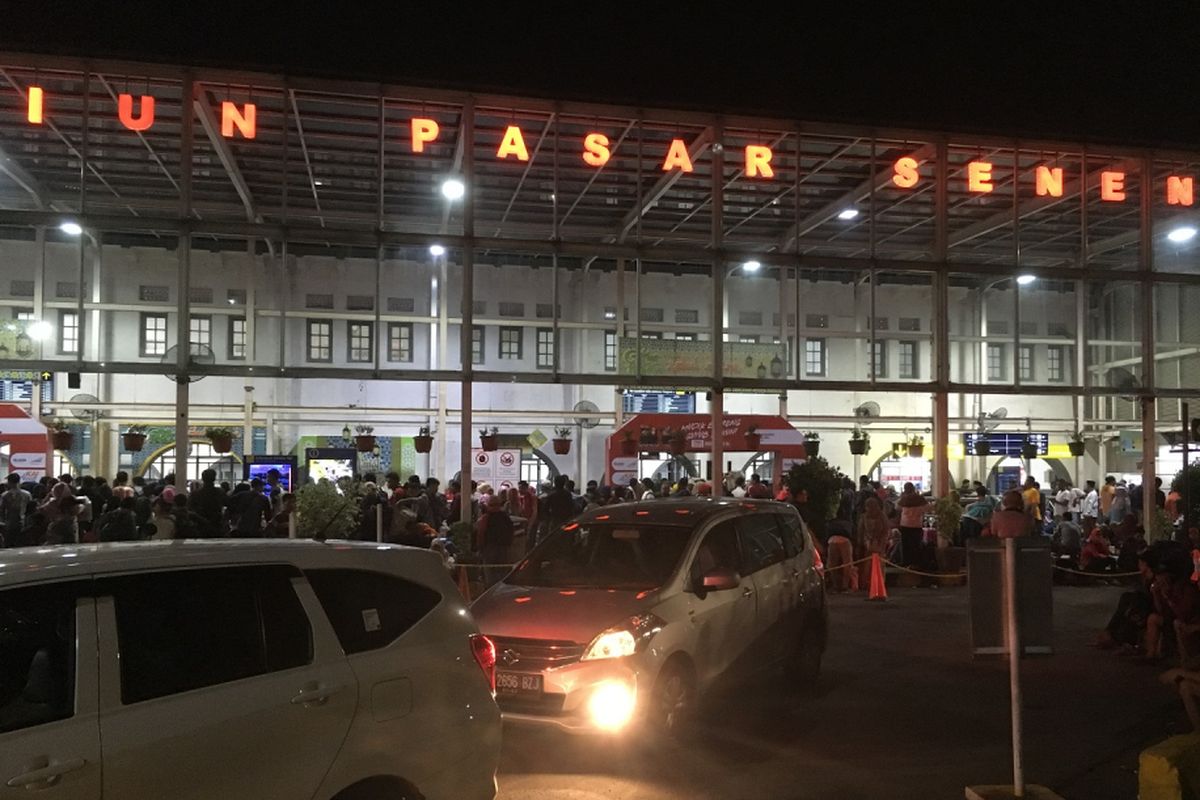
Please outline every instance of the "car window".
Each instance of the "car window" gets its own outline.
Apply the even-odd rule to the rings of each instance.
[[[74,715],[75,653],[75,606],[80,584],[55,584],[0,590],[0,733],[26,728],[68,718]]]
[[[802,529],[801,519],[798,514],[779,514],[774,516],[781,529],[786,553],[789,558],[795,557],[806,548],[806,537]]]
[[[774,515],[767,513],[757,513],[738,517],[736,523],[742,550],[742,574],[748,575],[773,564],[783,561],[786,555],[781,531],[775,520]]]
[[[364,570],[342,569],[317,569],[305,571],[308,579],[333,627],[345,653],[352,654],[381,648],[391,643],[412,627],[438,605],[442,596],[435,590],[388,574]]]
[[[589,522],[569,524],[547,536],[505,580],[509,584],[538,587],[575,588],[649,589],[663,585],[678,569],[693,535],[693,527],[683,525],[627,524]]]
[[[304,665],[312,661],[312,635],[309,620],[290,582],[301,573],[293,568],[269,566],[175,571],[124,576],[100,581],[100,593],[114,596],[120,659],[122,701],[129,704]]]
[[[732,521],[726,521],[719,524],[706,534],[698,549],[692,564],[690,575],[693,582],[697,581],[715,569],[727,569],[737,573],[741,572],[742,568],[736,530]]]

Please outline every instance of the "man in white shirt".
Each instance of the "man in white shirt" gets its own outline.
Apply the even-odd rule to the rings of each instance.
[[[1068,485],[1067,480],[1059,480],[1058,485],[1058,490],[1053,499],[1055,518],[1071,518],[1079,509],[1079,501],[1083,495],[1081,491]]]
[[[734,498],[741,498],[745,497],[746,492],[744,476],[738,475],[734,481],[734,486],[730,493]]]
[[[1089,480],[1086,484],[1087,489],[1086,493],[1080,502],[1080,512],[1081,520],[1085,522],[1089,519],[1094,522],[1097,518],[1099,514],[1099,494],[1094,480]]]

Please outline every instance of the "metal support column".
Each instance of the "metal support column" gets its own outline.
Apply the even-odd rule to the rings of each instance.
[[[254,387],[247,384],[244,388],[243,419],[243,435],[242,439],[243,449],[243,460],[253,453],[253,418],[254,402],[253,397]]]
[[[723,420],[724,416],[723,379],[724,338],[723,333],[725,277],[726,267],[723,256],[723,186],[724,182],[723,121],[718,119],[713,127],[713,144],[711,148],[712,211],[711,244],[713,252],[712,269],[713,278],[712,297],[712,312],[713,372],[714,383],[710,410],[712,431],[710,455],[712,474],[712,492],[714,497],[724,495],[724,481]]]
[[[473,371],[472,348],[474,277],[474,204],[473,200],[476,190],[474,182],[474,98],[468,98],[463,107],[461,124],[464,143],[462,165],[463,173],[462,178],[466,188],[463,201],[462,301],[460,337],[461,391],[460,448],[460,462],[461,522],[472,522],[471,488],[473,427]]]
[[[1156,383],[1154,334],[1154,284],[1151,279],[1153,269],[1151,176],[1152,164],[1151,159],[1143,159],[1140,168],[1139,192],[1140,214],[1139,267],[1141,274],[1141,305],[1142,387],[1149,393],[1142,397],[1142,476],[1143,496],[1142,519],[1148,538],[1151,534],[1156,507],[1155,479],[1156,475],[1156,400],[1154,394]]]
[[[190,386],[188,372],[190,351],[189,332],[190,300],[189,296],[191,235],[190,226],[192,195],[192,163],[193,133],[195,116],[194,103],[197,97],[196,86],[189,72],[184,79],[181,96],[193,100],[185,104],[181,119],[181,189],[180,216],[185,226],[185,232],[179,237],[177,254],[178,260],[176,347],[177,354],[176,369],[175,447],[175,486],[178,491],[185,491],[187,484],[187,470],[189,450],[189,392]]]
[[[951,379],[949,337],[949,277],[944,268],[934,274],[933,345],[933,374],[937,388],[933,397],[934,419],[932,447],[934,451],[932,485],[935,497],[946,495],[954,485],[949,474],[948,446],[949,442],[949,400],[948,389]],[[948,230],[947,226],[948,200],[947,143],[943,140],[937,143],[936,156],[934,258],[944,266],[948,252]]]

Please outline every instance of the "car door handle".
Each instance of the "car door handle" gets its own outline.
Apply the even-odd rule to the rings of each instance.
[[[745,587],[742,592],[742,597],[747,598],[751,597],[755,592],[749,587]]]
[[[21,787],[32,790],[48,788],[57,784],[63,775],[83,768],[87,763],[85,759],[79,758],[50,763],[45,759],[45,765],[16,776],[8,780],[6,784],[8,788],[16,788]]]
[[[303,688],[289,701],[294,705],[303,705],[307,707],[324,705],[330,698],[342,690],[342,686],[323,686],[317,685]]]

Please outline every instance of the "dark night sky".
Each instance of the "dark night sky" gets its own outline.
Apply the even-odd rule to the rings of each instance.
[[[0,0],[0,48],[287,71],[639,104],[766,113],[804,119],[904,125],[1018,135],[1037,134],[1083,140],[1200,147],[1200,13],[1191,2],[1073,3],[1019,0],[1003,3],[825,3],[815,12],[808,3],[754,3],[570,2],[392,2],[382,12],[375,4],[342,2],[319,14],[302,4],[144,0],[37,3]],[[920,11],[921,7],[954,9],[941,15]]]

